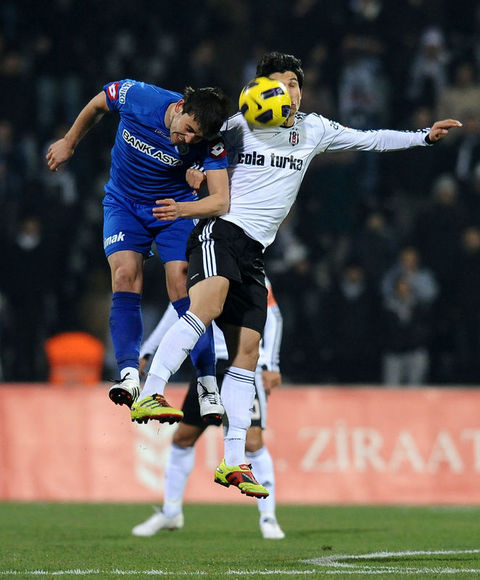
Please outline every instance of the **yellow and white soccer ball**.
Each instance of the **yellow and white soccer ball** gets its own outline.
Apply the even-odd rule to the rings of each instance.
[[[287,88],[282,82],[264,77],[257,77],[249,82],[242,90],[239,99],[239,109],[248,123],[261,127],[273,127],[282,125],[289,116],[291,105],[291,100]]]

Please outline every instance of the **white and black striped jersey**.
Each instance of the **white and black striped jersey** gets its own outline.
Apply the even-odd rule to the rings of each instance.
[[[297,113],[293,127],[260,128],[249,126],[241,114],[237,113],[224,124],[222,132],[228,152],[231,199],[229,211],[220,218],[230,221],[242,228],[246,234],[266,247],[272,243],[280,225],[287,215],[295,200],[305,173],[313,157],[323,152],[332,152],[350,150],[383,152],[406,149],[417,146],[427,146],[425,139],[430,129],[415,131],[375,130],[364,131],[352,129],[314,113],[309,114]]]

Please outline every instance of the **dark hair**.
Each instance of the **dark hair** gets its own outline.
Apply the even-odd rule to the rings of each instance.
[[[229,99],[219,87],[209,87],[194,89],[191,87],[184,88],[184,100],[183,113],[187,114],[191,114],[198,123],[201,131],[205,139],[209,140],[214,138],[218,133],[222,125],[229,115],[231,108],[231,104]]]
[[[269,53],[264,54],[260,61],[257,63],[256,76],[269,76],[274,73],[291,71],[295,73],[297,77],[300,89],[303,87],[304,77],[301,60],[292,55],[274,51]]]

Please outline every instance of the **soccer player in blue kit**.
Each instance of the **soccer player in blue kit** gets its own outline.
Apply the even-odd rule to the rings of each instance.
[[[141,296],[143,285],[143,262],[151,253],[151,246],[154,241],[165,269],[167,293],[179,316],[186,315],[189,305],[186,288],[186,242],[194,225],[193,218],[224,215],[229,208],[229,190],[226,152],[219,130],[229,114],[229,100],[219,88],[185,88],[184,95],[145,83],[128,79],[109,83],[84,107],[65,136],[50,146],[46,157],[49,169],[55,171],[72,157],[79,142],[106,113],[111,111],[119,113],[119,123],[111,156],[110,178],[105,186],[104,209],[104,249],[111,271],[113,296],[110,317],[110,330],[121,379],[110,388],[109,396],[114,403],[131,407],[140,394],[138,366],[143,329],[141,310]],[[201,413],[205,421],[216,420],[224,411],[218,392],[215,375],[215,357],[212,331],[191,351],[191,358],[196,368],[200,394],[210,393],[201,397]],[[199,201],[186,180],[186,170],[195,163],[205,168],[209,195]],[[182,202],[185,212],[176,219],[162,222],[154,217],[152,210],[167,198]],[[183,412],[171,407],[162,395],[152,402],[152,412],[159,421],[176,422],[183,417]]]

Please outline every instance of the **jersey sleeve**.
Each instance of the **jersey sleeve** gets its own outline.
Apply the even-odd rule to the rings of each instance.
[[[401,150],[419,146],[428,146],[426,139],[429,133],[430,129],[428,128],[416,131],[401,131],[385,129],[373,130],[359,130],[346,127],[335,121],[320,116],[323,124],[324,132],[319,147],[319,151],[326,151],[330,152],[350,150],[383,152]]]
[[[139,83],[130,79],[124,79],[124,80],[107,83],[103,88],[106,95],[107,104],[110,110],[118,112],[127,108],[131,108],[132,104],[131,94],[136,92],[137,96],[141,91],[138,86],[144,83]]]
[[[207,143],[206,146],[205,156],[200,163],[206,171],[218,169],[224,169],[228,167],[227,151],[223,137],[219,136],[217,138]]]

